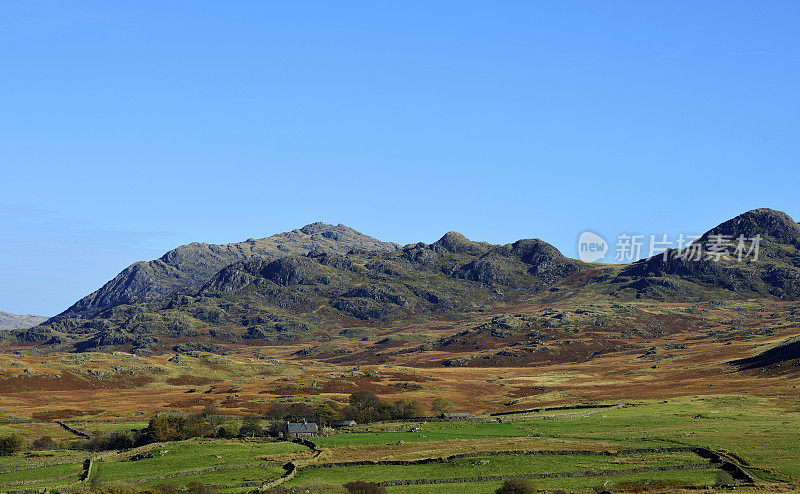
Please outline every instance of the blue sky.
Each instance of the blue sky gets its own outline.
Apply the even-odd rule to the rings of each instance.
[[[538,236],[575,257],[577,236],[586,228],[612,237],[620,233],[698,233],[750,208],[773,207],[800,219],[797,189],[800,157],[800,3],[792,1],[626,2],[391,2],[7,1],[0,9],[0,310],[53,315],[99,286],[133,261],[154,258],[170,248],[192,241],[231,242],[286,231],[317,220],[348,225],[379,238],[404,243],[434,240],[450,229],[494,244]]]

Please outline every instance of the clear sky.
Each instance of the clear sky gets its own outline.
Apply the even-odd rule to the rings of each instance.
[[[613,2],[460,1],[390,2],[147,1],[117,2],[4,0],[0,10],[0,311],[53,315],[96,288],[133,261],[158,257],[166,250],[191,241],[222,243],[267,236],[319,220],[345,224],[381,239],[402,243],[433,241],[450,229],[493,244],[539,236],[574,258],[578,235],[586,228],[612,237],[620,233],[698,233],[755,206],[781,209],[800,220],[800,97],[800,1]]]

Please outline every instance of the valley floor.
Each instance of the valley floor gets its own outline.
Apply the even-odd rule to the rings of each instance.
[[[663,489],[716,485],[720,480],[720,464],[687,447],[704,447],[719,453],[757,479],[750,487],[740,486],[737,490],[786,492],[800,485],[800,451],[796,431],[800,429],[800,414],[790,413],[774,400],[746,396],[716,395],[643,402],[601,409],[544,411],[504,416],[502,421],[404,422],[364,425],[324,435],[314,440],[320,452],[299,444],[264,439],[244,440],[200,439],[154,444],[122,452],[91,453],[66,450],[28,452],[0,458],[0,489],[11,491],[51,488],[87,488],[114,481],[145,488],[168,485],[182,486],[199,481],[226,493],[256,491],[285,475],[288,461],[299,468],[294,477],[280,483],[285,488],[298,487],[311,492],[338,492],[342,484],[359,479],[386,484],[389,492],[451,492],[454,487],[465,493],[487,493],[495,491],[505,476],[531,476],[537,488],[587,492],[599,486],[616,486],[618,490]],[[141,427],[139,420],[110,422],[75,420],[68,423],[76,431],[107,431]],[[73,434],[52,422],[14,424],[6,421],[2,432],[19,432],[32,437],[43,432]],[[375,461],[410,461],[434,458],[443,460],[418,464],[379,464]],[[430,483],[414,485],[396,485],[421,479]]]

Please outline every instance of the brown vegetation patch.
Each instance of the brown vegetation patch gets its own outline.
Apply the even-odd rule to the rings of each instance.
[[[142,375],[136,376],[116,376],[110,379],[103,379],[86,376],[79,376],[69,372],[64,372],[60,375],[33,376],[18,376],[13,378],[0,380],[0,393],[4,394],[31,391],[57,391],[103,389],[135,388],[140,387],[153,381],[151,377]]]
[[[66,409],[62,409],[58,410],[50,410],[31,413],[31,418],[37,420],[48,421],[63,420],[81,416],[104,414],[104,410],[88,410]]]
[[[173,385],[202,385],[218,383],[222,380],[200,376],[184,374],[177,377],[172,377],[167,379],[166,382]]]
[[[509,394],[510,397],[516,398],[543,394],[549,391],[551,391],[544,387],[530,386],[522,386],[512,390]]]
[[[409,383],[411,387],[407,387],[399,384],[381,383],[380,378],[364,377],[347,377],[349,378],[335,379],[315,384],[305,382],[294,385],[288,385],[265,389],[259,392],[261,394],[269,394],[285,396],[292,395],[346,394],[351,394],[357,391],[369,391],[378,394],[389,394],[400,393],[409,389],[419,389],[421,386]]]

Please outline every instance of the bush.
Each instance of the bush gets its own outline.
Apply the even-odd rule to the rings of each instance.
[[[39,451],[58,449],[58,443],[49,436],[44,436],[40,438],[33,441],[31,445],[31,449]]]
[[[228,424],[222,426],[218,429],[216,434],[218,438],[222,438],[229,439],[237,437],[239,434],[239,430],[236,425]]]
[[[735,481],[734,477],[728,472],[721,469],[716,475],[715,485],[720,486],[725,486],[734,485]]]
[[[201,482],[192,481],[187,484],[187,492],[194,494],[218,494],[218,490]]]
[[[345,483],[343,486],[349,494],[386,494],[386,488],[376,483],[361,481]]]
[[[530,480],[519,478],[511,479],[505,481],[502,486],[495,491],[496,494],[532,494],[537,492],[537,490],[533,483]]]
[[[140,491],[135,485],[119,481],[111,481],[102,483],[92,482],[91,492],[101,494],[138,494]]]
[[[181,492],[181,490],[178,486],[171,484],[157,484],[153,489],[155,493],[164,494],[177,494]]]
[[[315,484],[313,485],[296,486],[288,488],[284,486],[278,486],[261,492],[272,494],[350,494],[343,486],[326,484]]]
[[[76,441],[72,445],[72,449],[81,449],[93,451],[122,450],[132,448],[140,437],[131,433],[123,432],[113,432],[113,433],[94,436],[89,439]]]
[[[17,435],[14,434],[10,435],[4,435],[0,436],[0,456],[4,456],[11,455],[21,450],[23,443],[22,438]]]

